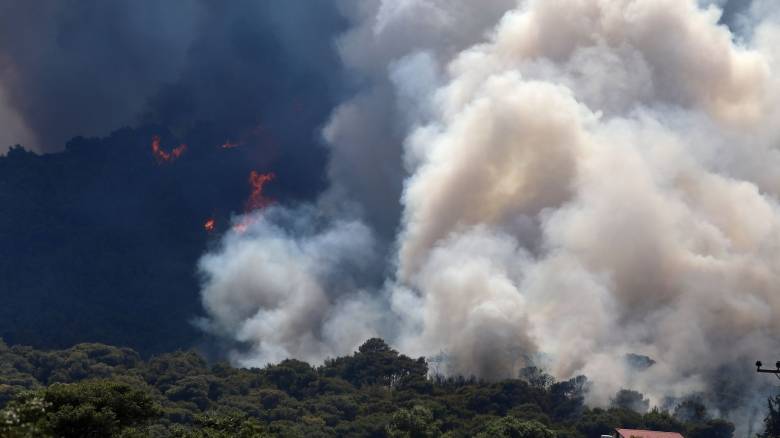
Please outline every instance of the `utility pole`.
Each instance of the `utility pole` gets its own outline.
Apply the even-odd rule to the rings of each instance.
[[[775,362],[775,369],[762,368],[762,361],[758,361],[755,363],[758,373],[774,374],[780,380],[780,361]],[[752,433],[755,413],[756,411],[756,407],[751,415],[750,426],[750,433]],[[769,404],[771,410],[772,403],[770,398]]]
[[[755,365],[756,365],[758,373],[762,373],[773,374],[780,379],[780,361],[776,362],[775,367],[776,365],[776,369],[774,369],[762,368],[763,365],[761,361],[757,361]]]

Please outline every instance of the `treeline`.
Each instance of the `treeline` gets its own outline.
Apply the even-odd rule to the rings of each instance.
[[[584,402],[589,383],[583,376],[559,382],[534,367],[522,371],[520,378],[487,383],[473,378],[429,378],[427,361],[401,355],[379,339],[370,339],[352,355],[333,359],[318,367],[293,359],[259,369],[239,369],[222,362],[210,365],[197,353],[181,351],[144,360],[134,350],[98,344],[81,344],[67,350],[45,351],[0,343],[0,437],[210,437],[446,437],[475,436],[483,437],[558,438],[598,437],[620,427],[682,432],[688,438],[732,437],[734,426],[726,421],[710,418],[702,404],[688,399],[670,411],[650,410],[641,394],[626,390],[617,393],[610,408],[588,408]]]

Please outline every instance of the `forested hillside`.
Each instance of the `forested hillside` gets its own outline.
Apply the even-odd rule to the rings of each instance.
[[[733,426],[725,421],[711,418],[704,407],[694,399],[679,401],[668,410],[649,409],[641,394],[627,390],[617,393],[609,409],[589,408],[583,403],[590,384],[585,376],[558,382],[535,367],[522,370],[520,379],[486,382],[470,378],[428,378],[428,365],[424,358],[412,359],[391,349],[381,339],[370,339],[352,355],[333,359],[318,367],[292,359],[261,369],[236,369],[225,363],[208,364],[198,353],[181,351],[144,360],[133,350],[98,344],[82,344],[62,351],[44,351],[0,343],[0,437],[82,437],[86,436],[161,437],[252,437],[256,436],[315,437],[339,436],[372,437],[504,436],[511,437],[598,437],[618,426],[684,432],[687,438],[732,437]]]
[[[195,264],[208,246],[230,227],[231,216],[242,212],[252,190],[249,179],[252,171],[276,171],[276,179],[265,188],[271,198],[304,199],[317,191],[317,173],[280,165],[279,160],[247,147],[222,148],[226,134],[205,125],[179,139],[158,126],[119,130],[102,139],[75,138],[62,153],[38,155],[19,147],[0,157],[0,204],[6,208],[0,218],[0,336],[8,342],[44,348],[64,348],[82,342],[99,342],[130,346],[145,355],[196,345],[201,333],[189,322],[201,313]],[[170,153],[176,145],[187,145],[176,162],[164,162],[155,154],[153,138],[161,136],[160,154]],[[213,229],[204,229],[204,223],[213,219]]]

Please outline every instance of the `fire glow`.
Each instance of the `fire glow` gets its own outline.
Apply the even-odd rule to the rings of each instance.
[[[204,224],[203,226],[204,230],[210,233],[214,231],[216,227],[216,220],[213,218],[209,218]]]
[[[251,194],[245,205],[245,212],[249,213],[253,211],[262,209],[270,205],[274,200],[264,195],[263,190],[267,183],[273,181],[276,177],[274,173],[269,173],[261,174],[256,171],[252,171],[249,176],[249,181],[251,189]],[[254,218],[250,215],[245,215],[237,222],[232,226],[232,230],[239,234],[243,234],[254,221]]]
[[[187,144],[182,144],[175,148],[169,153],[160,147],[161,140],[159,136],[155,135],[152,139],[152,153],[157,163],[160,164],[176,161],[178,159],[186,152],[187,148]]]
[[[275,179],[275,173],[268,173],[262,174],[255,171],[252,171],[249,176],[249,181],[252,191],[250,196],[246,203],[245,210],[248,212],[264,208],[273,202],[273,199],[266,197],[263,192],[264,186],[269,182]]]

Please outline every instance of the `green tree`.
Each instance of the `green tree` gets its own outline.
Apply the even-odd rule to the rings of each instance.
[[[486,426],[483,431],[478,434],[476,438],[504,438],[555,438],[555,433],[542,424],[534,420],[528,421],[524,421],[514,417],[508,416],[490,422]]]
[[[390,423],[387,429],[388,435],[393,438],[432,438],[441,436],[441,431],[438,423],[434,418],[433,413],[428,409],[419,405],[409,409],[401,409],[394,414]]]
[[[74,384],[55,384],[43,390],[25,393],[16,399],[3,413],[5,419],[19,419],[12,422],[15,432],[7,432],[9,437],[20,431],[35,430],[38,436],[74,437],[100,437],[117,435],[125,429],[143,425],[160,416],[161,410],[146,390],[121,382],[103,380],[101,381],[86,381]]]
[[[428,388],[426,376],[427,376],[428,368],[424,358],[412,359],[393,350],[381,339],[374,338],[367,341],[359,347],[359,351],[352,356],[327,361],[321,372],[328,376],[338,376],[358,387],[369,385],[380,385],[393,388],[418,385],[422,388]]]
[[[49,406],[46,416],[46,421],[51,432],[58,437],[95,437],[116,435],[122,429],[144,424],[160,415],[160,408],[145,389],[122,382],[106,380],[104,381],[87,381],[75,384],[55,384],[43,391],[43,399]]]
[[[34,438],[48,435],[48,428],[45,419],[48,403],[44,401],[42,397],[30,394],[22,399],[12,402],[4,409],[0,411],[0,437],[7,438]]]
[[[299,399],[304,397],[316,390],[318,376],[316,370],[307,363],[297,360],[293,360],[287,359],[276,365],[269,366],[263,371],[268,380],[278,388]]]
[[[178,381],[186,377],[206,375],[210,372],[205,361],[201,356],[194,352],[190,351],[178,351],[173,353],[161,355],[153,358],[146,367],[145,373],[146,381],[150,384],[159,388],[162,392],[166,391]]]
[[[44,351],[0,343],[0,424],[0,438],[116,436],[122,438],[210,438],[270,436],[314,438],[336,436],[352,437],[509,436],[598,438],[618,427],[682,432],[688,438],[729,438],[733,433],[733,424],[711,418],[698,399],[685,400],[675,412],[676,417],[656,409],[642,415],[628,408],[645,397],[627,392],[619,394],[613,409],[591,409],[583,405],[588,383],[584,376],[557,383],[539,369],[524,369],[520,378],[488,382],[461,376],[427,378],[426,361],[401,355],[379,339],[371,339],[352,355],[336,358],[317,368],[301,361],[289,360],[260,369],[239,369],[222,362],[209,367],[204,359],[194,352],[176,352],[146,361],[132,351],[94,344],[84,344],[62,351]],[[780,399],[771,399],[765,438],[779,438]]]
[[[272,436],[260,423],[241,414],[223,415],[218,415],[210,414],[208,415],[199,415],[195,417],[193,427],[189,428],[181,427],[175,427],[171,434],[175,438],[259,438]]]

